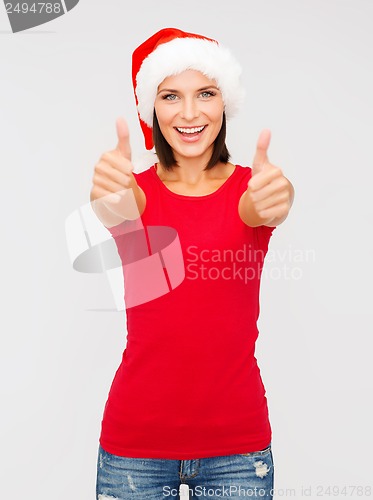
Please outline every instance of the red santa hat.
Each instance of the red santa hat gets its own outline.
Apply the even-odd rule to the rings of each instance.
[[[148,150],[153,148],[152,130],[154,106],[158,86],[166,77],[180,73],[187,69],[193,69],[199,71],[211,79],[215,80],[221,92],[225,107],[226,119],[232,117],[238,109],[244,97],[244,90],[240,82],[241,67],[231,54],[229,50],[219,45],[217,41],[204,36],[185,32],[175,28],[165,28],[156,33],[143,43],[133,52],[132,61],[132,78],[139,120],[145,139],[145,145]]]

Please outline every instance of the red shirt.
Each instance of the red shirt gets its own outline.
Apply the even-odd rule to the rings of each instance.
[[[269,241],[274,228],[266,226],[251,228],[239,218],[238,204],[251,176],[251,168],[238,165],[228,179],[213,193],[202,196],[190,196],[177,194],[168,189],[159,178],[154,166],[134,176],[146,195],[146,207],[141,219],[143,226],[166,226],[176,229],[180,242],[186,275],[179,285],[162,295],[126,309],[127,325],[127,341],[122,360],[113,380],[103,414],[100,443],[107,452],[115,455],[138,458],[190,459],[251,452],[263,449],[271,442],[272,436],[264,387],[255,355],[255,344],[258,334],[260,276]],[[119,254],[124,261],[126,249],[119,236],[121,227],[131,220],[110,229],[116,242]]]

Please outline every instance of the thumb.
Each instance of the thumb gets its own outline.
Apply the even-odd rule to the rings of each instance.
[[[117,118],[116,123],[116,129],[118,140],[117,146],[116,148],[126,159],[131,160],[131,150],[129,138],[129,131],[128,126],[126,122],[123,118]]]
[[[260,134],[257,143],[256,151],[253,159],[252,168],[252,175],[254,175],[261,171],[262,167],[264,163],[269,161],[267,154],[271,138],[271,133],[269,129],[263,129]]]

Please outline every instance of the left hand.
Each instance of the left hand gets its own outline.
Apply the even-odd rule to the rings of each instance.
[[[265,128],[260,134],[257,143],[257,147],[252,166],[252,175],[248,183],[248,190],[255,210],[260,217],[264,219],[281,219],[287,216],[291,206],[292,190],[291,184],[285,176],[280,168],[270,163],[267,154],[271,137],[271,131]]]

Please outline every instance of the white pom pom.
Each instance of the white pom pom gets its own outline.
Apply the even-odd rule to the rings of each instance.
[[[132,163],[134,167],[134,172],[137,173],[143,172],[159,161],[157,156],[155,152],[153,152],[149,151],[138,156],[133,159]]]

